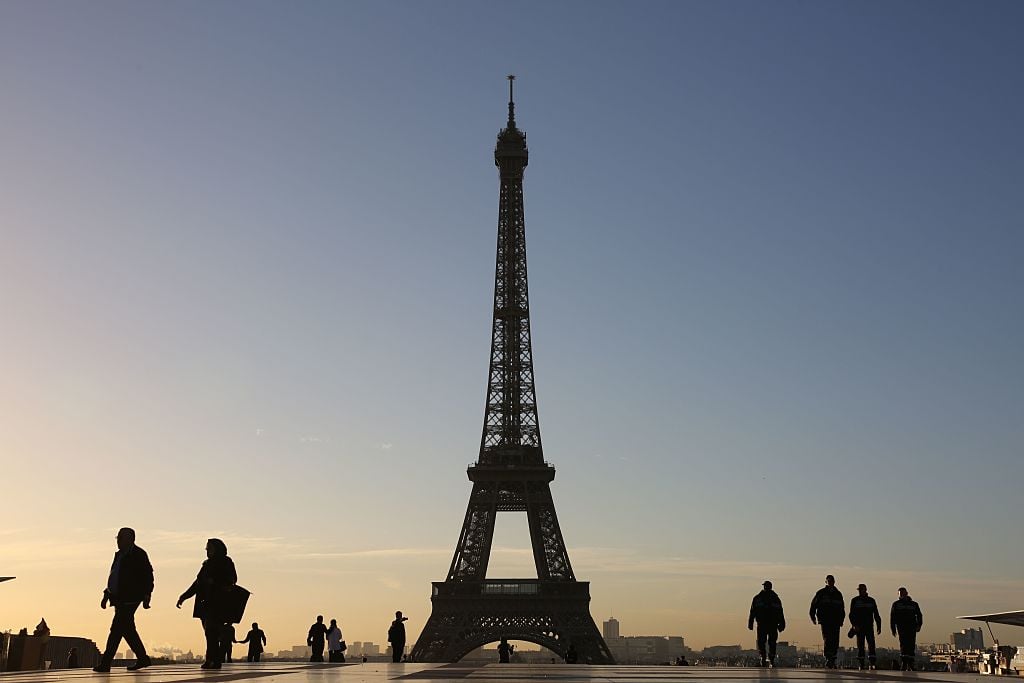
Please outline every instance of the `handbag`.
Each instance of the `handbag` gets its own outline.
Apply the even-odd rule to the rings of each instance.
[[[345,641],[346,640],[341,640],[339,644],[339,651],[343,652],[347,650],[347,645]]]
[[[230,587],[224,601],[224,621],[233,624],[242,622],[245,608],[250,595],[249,591],[236,584]]]

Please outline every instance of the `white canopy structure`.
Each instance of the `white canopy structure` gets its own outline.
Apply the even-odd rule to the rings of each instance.
[[[957,617],[963,619],[1016,626],[1024,627],[1024,610],[1016,611]]]

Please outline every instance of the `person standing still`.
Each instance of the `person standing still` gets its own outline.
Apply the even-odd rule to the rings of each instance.
[[[307,637],[307,645],[311,647],[312,651],[310,662],[324,662],[323,655],[325,645],[325,640],[328,630],[323,622],[324,616],[318,615],[314,624],[310,627]]]
[[[254,663],[258,663],[267,641],[266,635],[259,627],[257,622],[253,622],[251,629],[243,640],[237,642],[240,644],[248,644],[247,662]]]
[[[237,573],[233,562],[227,554],[227,547],[221,539],[209,538],[205,548],[207,558],[202,564],[196,579],[186,591],[180,595],[176,605],[178,609],[187,600],[195,596],[193,617],[201,620],[206,642],[205,660],[200,669],[222,669],[222,650],[220,640],[221,628],[226,621],[227,601],[230,596],[230,591],[237,581]]]
[[[224,663],[232,663],[232,654],[233,644],[236,638],[235,630],[233,624],[229,623],[225,623],[221,626],[220,633],[221,661]]]
[[[773,590],[771,581],[767,580],[763,582],[763,590],[753,597],[748,620],[748,630],[753,630],[755,620],[757,624],[756,637],[757,648],[760,658],[760,666],[765,667],[770,664],[773,668],[775,663],[778,634],[785,630],[785,621],[782,603],[780,598]]]
[[[876,670],[876,656],[875,633],[880,634],[882,624],[876,601],[869,596],[866,585],[862,583],[858,585],[858,595],[852,598],[849,611],[849,618],[856,637],[858,651],[859,669],[865,670],[865,641],[867,644],[867,654],[870,670]]]
[[[824,644],[824,653],[826,661],[826,668],[835,669],[840,637],[840,631],[845,619],[845,602],[842,594],[835,586],[835,578],[831,575],[826,575],[826,585],[816,593],[811,603],[809,612],[812,623],[820,625]]]
[[[511,656],[514,650],[514,646],[508,643],[506,638],[502,638],[497,648],[498,656],[499,654],[499,663],[510,663]]]
[[[118,549],[114,555],[107,583],[100,605],[105,610],[109,602],[115,609],[105,649],[93,671],[100,673],[109,672],[122,638],[136,655],[136,662],[126,668],[131,672],[152,665],[135,624],[135,614],[140,604],[146,609],[150,609],[150,602],[154,584],[153,568],[146,552],[135,544],[136,535],[133,529],[125,527],[119,530],[116,539]]]
[[[901,671],[914,671],[916,654],[916,635],[923,625],[923,616],[918,603],[911,599],[905,586],[898,589],[899,599],[892,604],[890,615],[890,624],[893,637],[898,635],[901,653]]]
[[[406,635],[404,621],[409,619],[403,616],[402,611],[396,611],[394,620],[391,624],[388,630],[388,641],[391,645],[392,649],[392,661],[396,663],[400,662],[405,649]]]

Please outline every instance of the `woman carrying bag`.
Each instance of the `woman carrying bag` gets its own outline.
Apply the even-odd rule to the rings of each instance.
[[[331,619],[326,635],[327,639],[329,655],[329,662],[334,663],[345,663],[344,652],[347,648],[345,641],[342,638],[342,633],[337,624],[337,619]]]
[[[220,539],[210,538],[206,545],[207,560],[203,562],[196,579],[188,589],[179,597],[176,605],[179,609],[184,601],[194,596],[196,599],[192,616],[201,620],[207,644],[206,660],[200,668],[205,669],[220,669],[222,665],[222,651],[219,643],[221,627],[230,620],[231,602],[231,592],[237,580],[236,570],[232,560],[227,555],[226,545]]]

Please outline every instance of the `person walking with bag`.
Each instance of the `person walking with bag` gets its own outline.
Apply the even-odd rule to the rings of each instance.
[[[344,652],[347,648],[336,619],[331,619],[326,635],[328,650],[328,661],[332,663],[345,663]]]
[[[202,669],[222,669],[222,652],[220,641],[221,628],[228,619],[226,613],[230,609],[231,590],[237,581],[237,573],[233,562],[227,554],[227,547],[221,539],[212,538],[207,541],[206,547],[207,559],[202,564],[195,581],[178,599],[176,607],[180,609],[182,604],[190,598],[195,597],[193,617],[201,620],[206,640],[206,654]]]
[[[858,585],[858,595],[852,598],[849,611],[849,617],[852,627],[850,635],[855,635],[858,649],[859,670],[865,670],[865,643],[867,646],[867,657],[871,671],[876,669],[876,656],[875,633],[881,634],[882,621],[875,600],[869,596],[866,585],[862,583]]]

